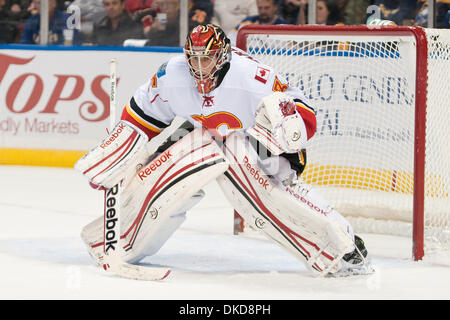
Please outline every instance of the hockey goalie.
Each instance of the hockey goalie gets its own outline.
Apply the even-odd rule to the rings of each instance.
[[[352,226],[311,186],[302,181],[300,175],[306,164],[306,142],[313,137],[316,129],[315,111],[299,89],[291,86],[272,68],[257,61],[239,49],[230,46],[230,41],[219,27],[211,24],[196,26],[188,35],[183,55],[175,56],[161,66],[145,84],[138,88],[123,110],[120,122],[102,142],[77,162],[76,169],[88,178],[91,184],[97,188],[111,190],[120,184],[120,236],[121,258],[131,264],[139,262],[143,257],[155,254],[184,221],[187,211],[204,197],[202,188],[212,180],[217,180],[230,204],[249,224],[298,258],[315,276],[365,274],[372,270],[363,241],[353,233]],[[92,258],[101,264],[108,239],[104,232],[106,222],[100,217],[82,229],[82,237]],[[155,149],[149,150],[148,143],[161,134],[168,136]],[[177,115],[186,121],[175,129],[170,125]]]

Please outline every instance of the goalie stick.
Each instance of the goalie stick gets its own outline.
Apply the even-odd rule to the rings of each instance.
[[[104,255],[102,260],[102,264],[104,270],[111,272],[121,277],[136,280],[146,280],[150,281],[161,280],[167,277],[170,273],[172,269],[161,267],[149,267],[129,264],[120,257],[123,250],[121,243],[120,230],[120,194],[121,184],[120,182],[110,189],[105,189],[104,201],[104,238],[103,247]],[[116,77],[117,63],[115,59],[111,59],[110,64],[110,129],[113,130],[115,123],[116,99],[116,90],[117,84]]]

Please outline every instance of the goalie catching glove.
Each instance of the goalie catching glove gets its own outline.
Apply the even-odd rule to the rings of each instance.
[[[285,93],[279,92],[274,93],[262,99],[258,105],[256,113],[256,121],[255,125],[247,130],[248,133],[264,145],[272,154],[277,155],[284,153],[292,153],[300,151],[304,146],[307,140],[307,136],[305,124],[302,118],[296,109],[296,104],[292,97]]]

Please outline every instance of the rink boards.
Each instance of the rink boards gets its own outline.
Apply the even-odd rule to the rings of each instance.
[[[30,165],[71,167],[87,151],[106,135],[106,130],[109,126],[109,60],[115,58],[118,63],[117,69],[118,86],[116,119],[119,119],[123,108],[139,86],[148,81],[163,63],[173,56],[182,53],[181,48],[159,47],[134,48],[130,47],[82,47],[3,45],[0,49],[0,164]]]

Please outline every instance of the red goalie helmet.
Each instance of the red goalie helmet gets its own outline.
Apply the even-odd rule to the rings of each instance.
[[[191,74],[196,82],[198,92],[202,94],[206,94],[212,91],[217,85],[220,72],[231,59],[231,48],[230,41],[226,36],[223,30],[219,27],[212,24],[198,25],[189,33],[187,39],[184,50],[188,66]]]

